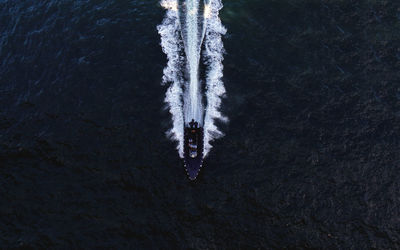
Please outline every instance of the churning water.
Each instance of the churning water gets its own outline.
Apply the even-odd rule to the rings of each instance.
[[[160,4],[168,10],[162,24],[158,26],[163,50],[168,58],[168,63],[164,70],[163,83],[170,84],[165,100],[168,104],[173,121],[173,127],[168,133],[172,138],[178,141],[178,150],[181,157],[183,156],[183,135],[184,125],[188,123],[193,119],[199,122],[204,128],[204,156],[211,150],[211,141],[223,135],[215,124],[215,120],[227,121],[227,118],[223,116],[219,110],[221,103],[221,98],[225,93],[225,89],[221,79],[223,75],[223,46],[221,37],[226,31],[218,15],[222,5],[221,0],[191,0],[187,1],[163,0]],[[205,79],[199,79],[199,70],[201,61],[206,67]],[[205,82],[206,94],[202,93],[201,82]],[[201,99],[205,96],[206,109]]]

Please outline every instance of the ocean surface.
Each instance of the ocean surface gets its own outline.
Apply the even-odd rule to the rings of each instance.
[[[0,0],[0,249],[400,249],[400,2],[364,0],[223,0],[224,6],[220,16],[228,31],[225,37],[224,83],[227,91],[221,110],[231,121],[218,125],[226,136],[215,141],[197,180],[188,180],[174,143],[164,135],[171,126],[171,118],[165,107],[164,98],[167,87],[161,85],[162,71],[166,63],[156,26],[161,23],[165,12],[156,0]]]

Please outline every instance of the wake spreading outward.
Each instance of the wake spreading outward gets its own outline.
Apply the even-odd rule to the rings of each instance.
[[[162,0],[161,5],[168,10],[162,24],[158,26],[158,31],[161,36],[161,46],[168,59],[168,63],[164,70],[163,83],[169,85],[165,100],[168,105],[173,121],[173,128],[168,132],[168,136],[177,141],[179,154],[184,160],[186,169],[190,179],[195,179],[202,165],[203,159],[209,152],[212,147],[209,142],[224,135],[215,124],[216,119],[227,122],[227,118],[223,116],[219,110],[221,103],[221,98],[225,93],[225,89],[221,79],[223,75],[223,46],[221,37],[226,31],[219,18],[219,12],[222,7],[221,0]]]

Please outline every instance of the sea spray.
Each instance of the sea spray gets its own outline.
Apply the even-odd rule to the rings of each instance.
[[[181,68],[184,63],[180,53],[183,46],[180,37],[180,26],[177,8],[178,4],[176,0],[164,0],[160,2],[162,6],[168,10],[162,24],[157,27],[159,33],[161,37],[161,44],[163,51],[167,56],[168,61],[167,65],[164,69],[163,82],[165,84],[169,84],[165,99],[172,117],[173,125],[171,129],[167,132],[167,136],[178,142],[177,149],[181,158],[183,157],[184,145],[183,135],[184,125],[182,97],[183,92],[182,89],[182,83],[183,81],[181,73]]]
[[[224,134],[215,126],[215,121],[218,120],[225,122],[229,120],[220,113],[221,99],[225,94],[225,88],[222,81],[223,73],[223,63],[222,65],[224,50],[223,43],[221,38],[226,32],[225,26],[224,28],[219,17],[219,12],[222,8],[221,0],[210,0],[208,9],[205,10],[206,22],[205,49],[203,53],[204,57],[204,61],[207,66],[206,92],[207,102],[207,106],[205,115],[204,128],[205,132],[204,137],[204,155],[206,156],[212,148],[210,142],[215,139],[220,138]]]

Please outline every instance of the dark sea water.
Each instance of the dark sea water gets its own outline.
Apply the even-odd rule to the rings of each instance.
[[[336,249],[400,249],[400,1],[281,0],[225,0],[221,18],[228,30],[224,40],[226,49],[224,77],[227,95],[223,103],[223,111],[230,119],[229,124],[220,124],[226,136],[215,143],[196,182],[188,180],[174,144],[164,134],[171,126],[171,119],[163,101],[166,87],[161,85],[162,70],[166,63],[156,28],[165,14],[156,0],[81,1],[75,0],[0,0],[0,249]]]

